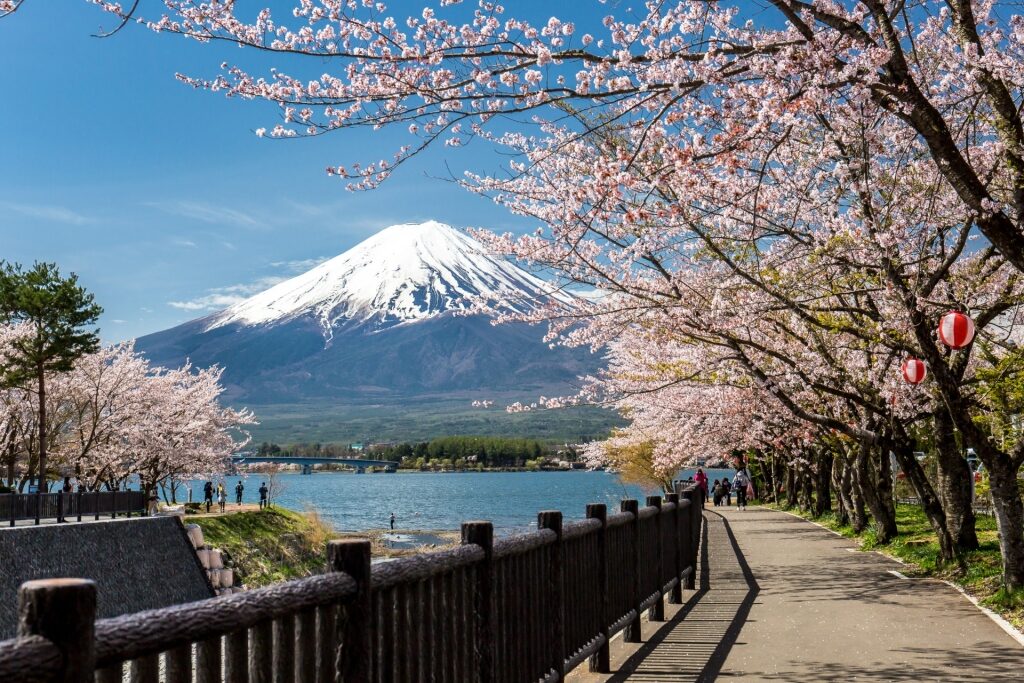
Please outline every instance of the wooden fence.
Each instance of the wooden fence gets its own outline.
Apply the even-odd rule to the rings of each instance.
[[[60,521],[79,521],[104,517],[130,516],[144,513],[146,509],[146,501],[144,492],[127,490],[122,491],[60,492],[36,494],[0,494],[0,523],[6,521],[13,527],[17,520],[34,519],[37,524],[43,519],[56,519]]]
[[[328,573],[209,600],[95,621],[95,584],[75,578],[27,582],[21,589],[19,638],[0,643],[0,682],[47,681],[165,683],[332,683],[336,681],[471,681],[494,682],[557,681],[587,658],[592,671],[609,671],[609,639],[623,629],[626,642],[639,642],[641,613],[656,621],[664,619],[664,602],[681,603],[683,588],[693,588],[702,520],[699,488],[646,500],[646,504],[627,499],[613,515],[601,504],[587,505],[587,519],[564,523],[560,511],[540,512],[537,531],[495,540],[490,522],[467,522],[462,525],[462,543],[458,548],[371,565],[369,541],[332,541],[328,546]]]

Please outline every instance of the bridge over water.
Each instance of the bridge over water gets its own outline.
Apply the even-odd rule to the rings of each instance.
[[[303,474],[311,474],[313,465],[324,464],[341,465],[353,468],[358,473],[364,473],[367,467],[375,467],[384,468],[389,472],[394,472],[396,468],[396,463],[392,461],[360,458],[316,457],[279,455],[273,456],[263,456],[235,455],[230,459],[235,465],[248,464],[271,463],[301,465]]]

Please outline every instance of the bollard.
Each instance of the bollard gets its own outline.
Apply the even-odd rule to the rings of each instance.
[[[558,511],[543,511],[538,514],[538,529],[549,529],[555,532],[556,540],[550,547],[550,562],[548,588],[548,608],[552,617],[550,621],[550,643],[552,666],[557,674],[559,682],[565,677],[565,631],[563,579],[562,513]]]
[[[368,539],[332,540],[328,545],[328,566],[331,571],[345,572],[356,581],[358,593],[344,608],[344,617],[337,622],[337,642],[341,643],[335,667],[338,681],[369,681],[371,674],[371,628],[372,620],[371,597],[371,544]]]
[[[94,640],[96,609],[96,584],[86,579],[59,578],[29,581],[22,584],[19,591],[19,621],[18,636],[23,637],[36,635],[44,637],[57,646],[63,656],[63,670],[52,680],[64,683],[92,683],[95,661]]]
[[[496,658],[495,627],[495,615],[493,603],[493,526],[491,522],[483,521],[472,521],[462,523],[462,544],[477,544],[485,551],[485,557],[476,567],[477,578],[475,612],[476,620],[476,646],[478,658],[478,680],[482,683],[492,683],[496,678],[495,662]]]
[[[604,642],[596,652],[589,658],[589,671],[597,673],[610,673],[609,631],[608,626],[611,620],[609,601],[608,563],[606,534],[607,530],[607,507],[603,504],[587,504],[587,518],[597,519],[601,522],[601,526],[597,533],[598,557],[597,572],[601,598],[600,614],[601,618],[600,635],[604,637]]]

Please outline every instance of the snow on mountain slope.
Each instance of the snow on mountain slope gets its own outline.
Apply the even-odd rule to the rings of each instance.
[[[509,262],[490,255],[479,242],[445,224],[429,221],[421,224],[401,224],[386,228],[340,255],[210,317],[207,331],[234,323],[245,325],[271,325],[311,314],[317,320],[327,339],[331,338],[333,328],[348,324],[371,324],[384,327],[425,319],[448,311],[468,309],[467,298],[482,296],[515,309],[554,298],[564,302],[572,300],[569,295],[551,292],[547,283]]]

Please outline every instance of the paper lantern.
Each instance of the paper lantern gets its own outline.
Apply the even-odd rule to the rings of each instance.
[[[950,311],[941,318],[938,327],[938,333],[942,342],[953,349],[961,349],[970,344],[974,337],[975,329],[973,321],[965,314],[955,311]]]
[[[923,361],[913,358],[909,358],[902,363],[901,369],[904,379],[909,383],[915,385],[919,384],[924,381],[927,375],[927,368]]]

